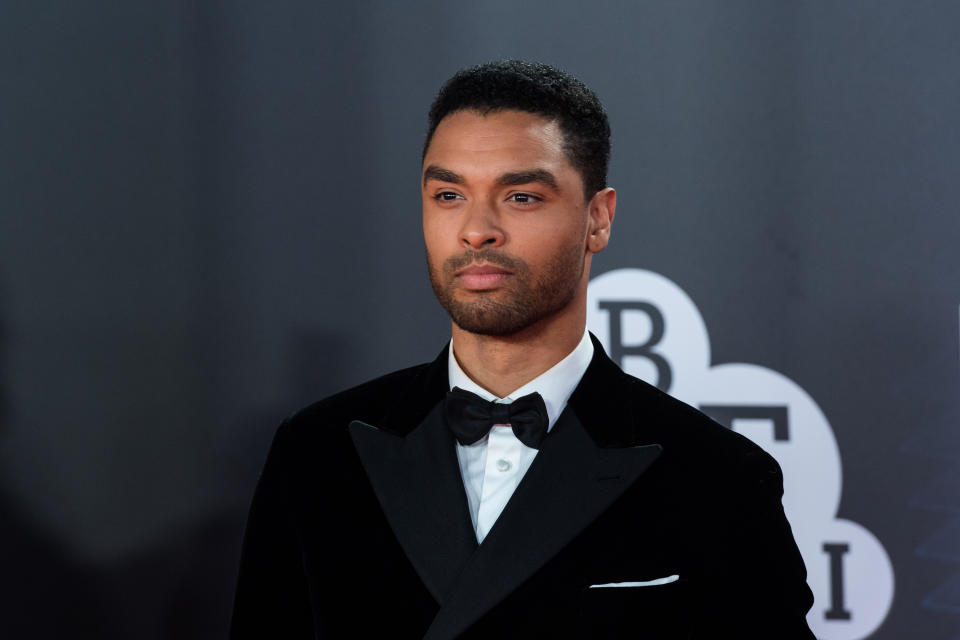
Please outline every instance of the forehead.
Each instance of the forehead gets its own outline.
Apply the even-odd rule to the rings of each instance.
[[[460,110],[447,115],[437,126],[424,159],[424,166],[438,165],[460,172],[468,169],[496,171],[538,167],[553,171],[572,170],[564,150],[564,136],[556,121],[531,113],[515,110],[496,111],[486,114],[471,110]]]

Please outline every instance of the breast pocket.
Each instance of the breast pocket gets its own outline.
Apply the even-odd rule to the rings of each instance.
[[[581,594],[581,631],[584,638],[611,639],[623,638],[676,639],[689,638],[691,613],[688,601],[686,580],[680,578],[672,581],[649,581],[642,583],[618,583],[584,589]]]

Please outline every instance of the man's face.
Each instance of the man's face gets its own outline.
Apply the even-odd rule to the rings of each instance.
[[[591,204],[584,202],[582,178],[564,154],[562,133],[556,122],[522,111],[510,110],[483,114],[465,109],[451,114],[439,123],[425,155],[422,179],[423,226],[431,283],[440,302],[459,328],[476,334],[501,336],[514,334],[559,313],[585,291],[596,221],[591,219]]]

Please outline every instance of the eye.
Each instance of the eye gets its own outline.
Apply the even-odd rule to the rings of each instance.
[[[529,204],[533,204],[541,201],[542,199],[531,194],[521,192],[515,193],[508,196],[508,201],[516,204],[520,204],[524,205]]]
[[[433,199],[439,202],[450,202],[454,201],[458,199],[465,199],[461,195],[454,192],[448,191],[442,191],[433,196]]]

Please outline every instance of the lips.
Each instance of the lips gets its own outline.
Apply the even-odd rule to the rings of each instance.
[[[504,269],[491,265],[472,265],[459,271],[455,274],[465,288],[469,290],[478,291],[495,289],[504,283],[512,274]]]

